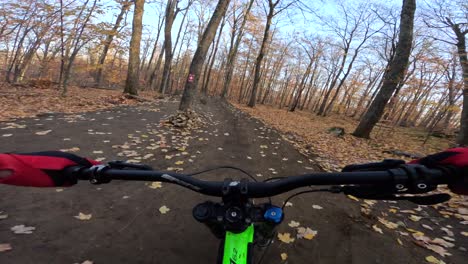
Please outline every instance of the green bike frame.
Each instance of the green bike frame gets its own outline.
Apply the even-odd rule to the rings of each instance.
[[[253,243],[254,233],[254,227],[252,223],[248,228],[241,233],[237,233],[227,232],[225,237],[223,259],[222,264],[249,264],[249,251],[250,250],[249,244]]]

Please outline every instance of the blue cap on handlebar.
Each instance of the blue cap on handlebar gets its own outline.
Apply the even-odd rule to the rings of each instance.
[[[264,216],[265,220],[274,222],[275,223],[280,223],[282,219],[283,213],[282,209],[280,207],[272,206],[266,210]]]

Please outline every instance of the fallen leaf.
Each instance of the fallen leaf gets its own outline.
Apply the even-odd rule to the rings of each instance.
[[[409,219],[416,222],[421,220],[422,217],[421,217],[414,215],[410,215]]]
[[[85,214],[81,212],[78,214],[80,215],[74,216],[74,218],[84,221],[90,220],[92,218],[92,214]]]
[[[171,155],[165,155],[165,159],[168,159],[169,160],[173,158],[173,156]]]
[[[0,211],[0,220],[7,219],[8,218],[8,214],[4,214],[4,212],[2,211]]]
[[[3,134],[2,137],[10,137],[14,134]]]
[[[359,202],[359,199],[352,195],[347,195],[348,198],[355,201]]]
[[[398,228],[398,224],[391,222],[383,218],[379,217],[378,216],[378,221],[388,228],[390,229],[394,229]]]
[[[399,212],[404,213],[416,214],[416,212],[412,210],[402,210]]]
[[[14,226],[10,229],[16,234],[30,234],[34,233],[32,231],[36,229],[35,227],[30,227],[23,225],[17,225],[15,226]]]
[[[85,261],[80,264],[92,264],[95,262],[88,260]]]
[[[422,227],[430,230],[432,230],[434,229],[430,226],[425,224],[422,224]]]
[[[165,214],[171,210],[166,206],[164,205],[160,207],[159,210],[161,214]]]
[[[278,233],[277,238],[278,236],[278,238],[281,242],[289,244],[289,243],[294,242],[295,239],[291,237],[290,233]]]
[[[247,156],[247,159],[251,160],[252,158],[253,157]]]
[[[123,199],[127,199],[131,197],[126,195],[121,198]]]
[[[361,212],[365,215],[370,215],[371,211],[370,207],[365,206],[361,206]]]
[[[290,202],[286,202],[285,206],[287,207],[291,207],[294,205]]]
[[[0,244],[0,252],[4,252],[7,251],[12,250],[12,249],[11,245],[7,243],[2,243],[4,244]]]
[[[463,231],[461,232],[460,233],[460,234],[466,237],[468,237],[468,232],[464,231]]]
[[[431,244],[426,244],[425,247],[442,256],[443,257],[447,256],[451,256],[452,254],[450,253],[444,248],[440,246]]]
[[[454,233],[452,231],[447,228],[444,227],[440,229],[445,232],[446,232],[447,235],[452,237],[453,235],[454,237]]]
[[[149,188],[155,189],[160,188],[162,188],[162,182],[156,181],[157,182],[152,182],[149,186]]]
[[[100,151],[93,151],[93,154],[103,154],[103,151],[99,150]]]
[[[445,262],[436,258],[433,256],[428,256],[425,258],[427,262],[434,264],[445,264]]]
[[[294,228],[296,227],[299,227],[300,225],[300,223],[295,221],[292,221],[287,225]]]
[[[282,261],[283,261],[287,260],[288,256],[286,253],[281,253],[281,256],[280,254]]]
[[[59,188],[58,188],[54,191],[59,192],[61,192],[65,189]]]
[[[302,227],[298,227],[300,228],[297,228],[298,235],[297,233],[297,238],[303,238],[308,240],[312,240],[317,234],[317,231],[313,230],[308,227],[306,228]]]
[[[424,233],[418,232],[420,233],[412,233],[413,238],[414,238],[419,241],[421,241],[426,243],[430,243],[432,240],[428,237],[423,234]]]
[[[456,240],[454,238],[446,236],[444,236],[443,239],[449,241],[453,242]]]
[[[402,241],[398,238],[397,239],[398,244],[403,245]]]
[[[267,145],[260,145],[260,148],[265,149],[269,148],[268,147]]]
[[[69,149],[60,149],[60,151],[65,152],[76,152],[80,151],[80,148],[76,147],[73,147]]]
[[[377,233],[383,234],[383,233],[382,229],[377,226],[378,225],[373,225],[372,227],[374,231],[379,232]]]
[[[142,159],[148,159],[154,156],[154,154],[148,154],[144,155]]]
[[[319,205],[312,205],[312,208],[315,209],[320,210],[324,208]]]
[[[388,210],[389,212],[393,213],[397,213],[397,209],[392,208]]]
[[[52,131],[53,130],[44,130],[46,131],[41,131],[34,133],[37,135],[46,135]]]
[[[105,157],[100,157],[98,158],[97,158],[94,160],[99,162],[102,161],[106,159]]]
[[[223,148],[219,147],[217,149],[221,151],[223,151]]]
[[[439,238],[436,238],[432,240],[431,243],[440,245],[446,248],[451,248],[455,246],[453,243],[448,242],[443,239]]]
[[[184,164],[184,161],[177,161],[173,164],[177,165],[181,165]]]

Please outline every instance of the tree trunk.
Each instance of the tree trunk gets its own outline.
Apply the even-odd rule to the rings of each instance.
[[[247,53],[247,58],[244,66],[242,78],[241,76],[241,79],[239,93],[238,99],[238,103],[242,103],[241,102],[243,98],[244,84],[247,73],[249,63],[250,63],[252,44],[253,46],[253,41],[252,39],[249,43],[249,47]]]
[[[354,132],[353,135],[357,137],[369,138],[372,130],[383,114],[385,107],[401,79],[403,78],[406,67],[407,68],[412,45],[413,33],[414,15],[416,7],[416,0],[403,0],[401,16],[399,39],[396,49],[395,56],[389,67],[389,71],[385,73],[382,86],[376,97],[371,104],[369,108]]]
[[[269,0],[269,12],[267,16],[266,24],[265,28],[262,42],[260,50],[256,60],[253,85],[250,99],[248,105],[250,107],[254,107],[256,103],[257,90],[259,85],[260,79],[260,75],[262,63],[267,47],[266,47],[268,42],[272,20],[275,14],[274,10],[279,1],[273,4],[272,0]]]
[[[247,17],[249,16],[254,0],[250,0],[244,14],[244,18],[243,19],[236,38],[234,45],[231,45],[228,55],[227,64],[227,69],[225,70],[223,87],[222,89],[221,98],[225,99],[228,92],[229,88],[231,82],[235,64],[236,64],[238,50],[242,39],[244,35],[244,31],[245,25],[247,21]]]
[[[128,64],[127,75],[124,92],[131,95],[138,95],[139,80],[140,50],[140,44],[142,36],[142,21],[144,10],[144,0],[135,0],[135,4],[133,20],[132,29],[132,34],[130,44],[129,60]]]
[[[213,52],[211,58],[208,62],[204,78],[205,80],[203,83],[202,89],[201,89],[203,94],[206,95],[208,91],[210,81],[211,77],[211,73],[215,62],[218,50],[218,49],[222,34],[225,23],[225,19],[224,17],[221,23],[217,39],[215,44],[213,48]],[[222,68],[223,67],[219,68],[222,69]]]
[[[163,95],[166,91],[167,85],[170,78],[170,74],[172,61],[172,27],[176,16],[178,12],[174,11],[177,5],[178,0],[168,0],[165,14],[164,41],[164,50],[165,58],[162,77],[159,87],[159,92]]]
[[[113,40],[113,39],[117,33],[124,16],[129,9],[131,5],[131,2],[122,2],[121,10],[111,31],[107,36],[105,41],[104,44],[103,50],[98,62],[98,70],[96,76],[96,82],[98,86],[102,86],[102,80],[104,63],[107,56],[108,51]]]
[[[457,143],[461,146],[468,146],[468,62],[466,46],[466,41],[465,36],[468,32],[461,32],[459,25],[457,23],[452,27],[457,37],[457,45],[456,43],[460,63],[463,73],[463,104],[460,122],[460,131],[457,139]]]
[[[313,58],[310,58],[310,61],[307,67],[299,86],[299,90],[297,95],[295,99],[289,108],[288,111],[292,112],[295,111],[295,110],[298,105],[301,98],[302,93],[305,88],[306,83],[311,71],[314,60]]]
[[[86,40],[82,40],[83,33],[89,22],[97,4],[97,0],[94,0],[93,4],[90,9],[84,20],[82,25],[76,30],[74,38],[69,44],[67,48],[66,56],[64,56],[68,58],[67,66],[64,72],[62,86],[62,96],[65,96],[67,92],[67,87],[69,79],[71,72],[72,66],[77,55],[80,50],[86,43],[90,41],[90,39]],[[85,8],[88,2],[87,0],[83,8],[80,12],[84,12]],[[69,54],[71,50],[71,55]],[[81,14],[78,16],[81,17]]]
[[[188,75],[184,89],[184,92],[179,106],[179,110],[186,111],[192,108],[195,98],[197,95],[197,88],[199,79],[201,74],[208,49],[214,38],[218,27],[227,10],[230,0],[219,0],[217,5],[199,43],[192,60],[189,70],[189,75]]]
[[[161,16],[158,20],[158,23],[156,37],[154,44],[153,49],[151,53],[149,61],[145,71],[145,74],[147,74],[150,72],[152,64],[153,64],[154,57],[156,54],[157,49],[161,31],[162,30],[162,26],[165,21],[165,17]]]

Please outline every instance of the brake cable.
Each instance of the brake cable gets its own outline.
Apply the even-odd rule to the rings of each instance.
[[[216,167],[210,168],[205,170],[187,174],[187,176],[193,176],[209,172],[216,170],[223,169],[230,169],[239,171],[251,178],[253,181],[258,182],[258,181],[256,178],[246,171],[240,168],[232,166],[218,166]]]
[[[329,192],[333,193],[335,192],[334,189],[328,188],[324,189],[317,189],[309,190],[298,192],[294,194],[293,194],[286,199],[285,200],[282,206],[282,210],[284,211],[284,209],[288,201],[297,196],[308,193],[321,192]]]

